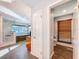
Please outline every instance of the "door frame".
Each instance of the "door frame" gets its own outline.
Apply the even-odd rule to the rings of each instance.
[[[79,45],[77,43],[74,42],[76,38],[76,37],[74,37],[74,32],[75,32],[75,30],[78,30],[78,29],[74,29],[74,26],[78,26],[76,24],[73,24],[73,23],[76,23],[76,21],[78,20],[79,16],[78,14],[79,14],[79,7],[78,6],[79,6],[79,0],[77,0],[77,6],[76,6],[77,8],[73,12],[72,24],[73,26],[72,26],[72,39],[73,39],[72,45],[75,45],[73,46],[73,59],[79,59],[79,54],[78,54],[78,50],[79,48],[78,49]],[[64,3],[70,0],[66,0],[65,2],[64,0],[59,0],[58,2],[51,4],[48,7],[49,8],[49,11],[52,7],[53,6],[53,8],[58,5],[60,5],[60,4]],[[73,20],[73,18],[77,20]],[[51,15],[50,18],[52,18]],[[54,39],[54,36],[53,36],[53,39]],[[50,12],[49,14],[51,14]],[[51,19],[49,19],[51,21]],[[77,36],[75,35],[75,36]],[[54,19],[54,18],[53,18]],[[78,24],[78,23],[77,23]],[[78,42],[79,42],[79,41]]]

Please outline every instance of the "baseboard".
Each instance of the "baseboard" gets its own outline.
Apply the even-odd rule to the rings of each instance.
[[[33,55],[35,54],[33,52],[29,52]]]
[[[70,44],[59,42],[56,43],[63,46],[65,46],[73,48],[73,44]]]
[[[50,57],[51,59],[53,57],[54,53],[54,51],[53,51]],[[31,53],[32,55],[38,58],[32,51]]]
[[[30,52],[31,54],[37,58],[39,57],[37,56],[32,52]]]

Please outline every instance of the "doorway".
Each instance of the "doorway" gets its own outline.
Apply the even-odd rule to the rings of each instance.
[[[57,28],[58,34],[57,32],[58,37],[56,38],[58,38],[58,42],[69,43],[73,42],[72,41],[72,27],[71,29],[72,25],[72,19],[67,19],[69,20],[65,20],[57,21]]]
[[[73,24],[74,20],[74,16],[75,18],[74,13],[74,9],[76,6],[77,1],[76,0],[70,1],[72,0],[65,2],[58,5],[52,6],[50,6],[51,10],[51,16],[50,20],[51,22],[51,26],[49,27],[52,27],[51,32],[52,35],[51,36],[53,37],[52,41],[53,39],[54,48],[53,46],[54,51],[53,49],[54,53],[52,59],[73,59],[74,55],[73,56],[74,53],[73,48],[74,50],[73,43],[73,38],[72,40],[73,36],[74,32],[73,34],[74,30],[73,32],[74,22]],[[71,7],[72,4],[72,9]]]

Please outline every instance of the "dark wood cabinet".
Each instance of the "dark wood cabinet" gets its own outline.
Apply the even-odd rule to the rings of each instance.
[[[24,35],[22,36],[16,36],[16,42],[18,42],[26,40],[26,37],[29,35]]]

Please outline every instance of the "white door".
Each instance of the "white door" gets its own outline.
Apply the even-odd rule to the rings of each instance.
[[[42,23],[41,19],[42,21],[41,17],[40,12],[38,12],[33,15],[32,24],[32,51],[33,55],[34,55],[39,58],[41,59],[42,57]]]

